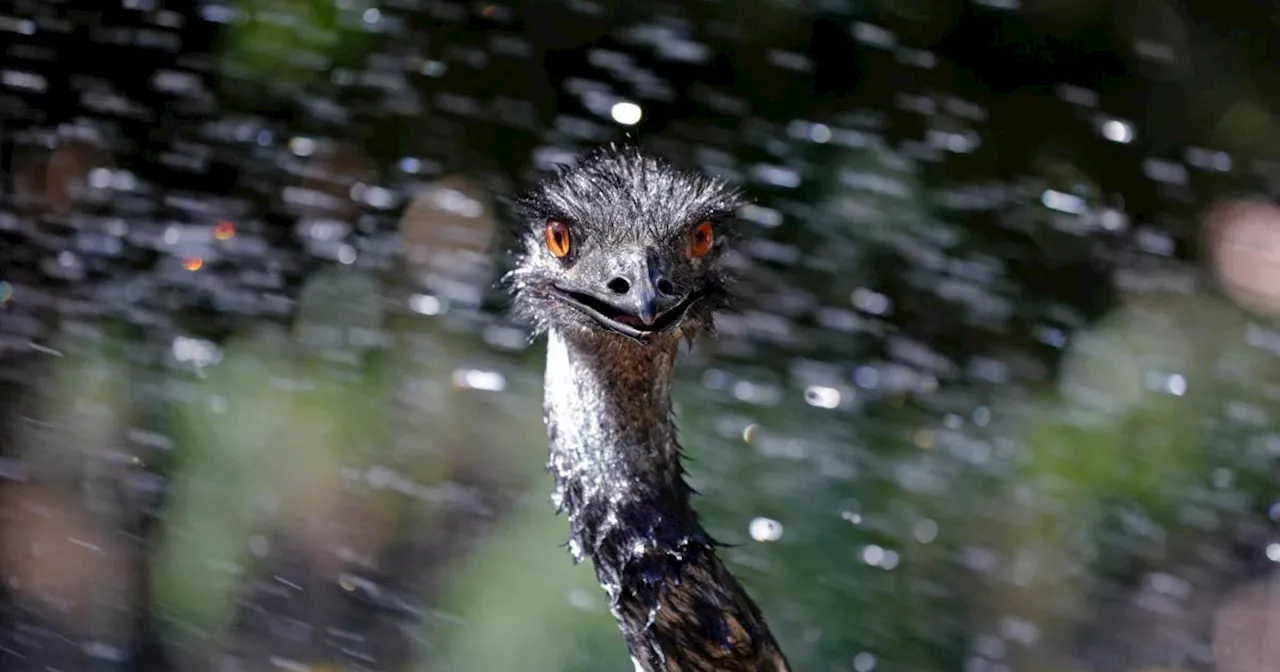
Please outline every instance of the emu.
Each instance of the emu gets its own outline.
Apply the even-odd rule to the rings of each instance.
[[[690,502],[671,407],[673,371],[680,341],[711,331],[713,314],[729,297],[722,255],[730,218],[745,202],[738,190],[720,180],[676,168],[635,148],[607,147],[589,153],[574,166],[545,181],[517,201],[520,244],[517,267],[508,276],[515,311],[548,336],[544,412],[550,446],[549,470],[555,477],[554,503],[570,520],[570,551],[578,563],[590,557],[638,672],[752,671],[788,672],[790,668],[758,607],[714,552],[717,545],[700,524]]]

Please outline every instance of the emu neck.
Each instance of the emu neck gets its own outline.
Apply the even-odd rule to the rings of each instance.
[[[755,604],[715,555],[712,541],[699,524],[689,502],[690,492],[684,481],[671,413],[671,386],[678,341],[675,337],[646,346],[608,335],[551,331],[547,361],[545,411],[551,447],[549,469],[556,478],[555,502],[570,518],[570,548],[577,561],[590,557],[639,672],[719,670],[749,672],[758,670],[785,671],[788,667]]]
[[[672,490],[682,490],[675,433],[671,417],[671,388],[677,341],[644,346],[620,338],[592,334],[568,335],[551,332],[548,354],[545,409],[551,436],[551,470],[557,475],[557,496],[564,498],[560,506],[570,510],[594,503],[621,503],[631,499],[678,494]]]

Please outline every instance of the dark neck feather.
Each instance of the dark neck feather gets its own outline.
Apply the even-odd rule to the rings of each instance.
[[[789,668],[756,605],[715,555],[713,542],[702,528],[690,504],[671,415],[671,386],[678,339],[645,346],[620,338],[577,331],[570,333],[551,331],[549,337],[545,410],[551,446],[549,469],[556,477],[555,502],[571,519],[571,550],[578,561],[591,557],[600,584],[610,596],[611,608],[625,637],[637,669],[644,672],[741,671],[783,672]]]

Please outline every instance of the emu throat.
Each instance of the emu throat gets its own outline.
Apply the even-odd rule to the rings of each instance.
[[[570,515],[575,557],[594,556],[607,542],[629,541],[639,545],[660,540],[643,538],[644,533],[663,533],[662,542],[681,542],[679,535],[701,533],[688,506],[688,490],[682,479],[674,426],[671,417],[671,384],[678,341],[673,337],[646,346],[610,335],[587,332],[568,334],[554,330],[549,333],[545,410],[551,446],[550,468],[557,481],[555,497],[558,506]]]

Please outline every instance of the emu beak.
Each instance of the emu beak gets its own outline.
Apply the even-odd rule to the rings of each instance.
[[[622,314],[615,319],[621,322],[640,329],[652,328],[657,320],[666,313],[679,305],[684,297],[675,294],[669,281],[665,279],[663,270],[660,264],[651,258],[638,255],[615,280],[624,280],[628,289],[624,292],[613,292],[607,301]]]
[[[657,316],[677,303],[673,300],[665,300],[659,294],[655,285],[654,277],[656,273],[647,269],[642,276],[644,279],[637,282],[623,300],[615,302],[618,308],[630,313],[640,320],[644,326],[652,326]]]
[[[677,300],[668,300],[657,296],[630,301],[607,300],[595,295],[552,287],[552,296],[572,306],[594,320],[606,329],[641,342],[647,342],[660,335],[672,332],[679,328],[684,317],[692,306],[702,298],[704,294],[695,292]]]
[[[688,311],[703,295],[698,292],[680,292],[664,273],[660,260],[653,258],[653,253],[645,250],[617,251],[599,267],[586,267],[582,276],[588,280],[568,286],[554,286],[553,294],[593,319],[604,328],[639,341],[647,342],[678,327]]]

